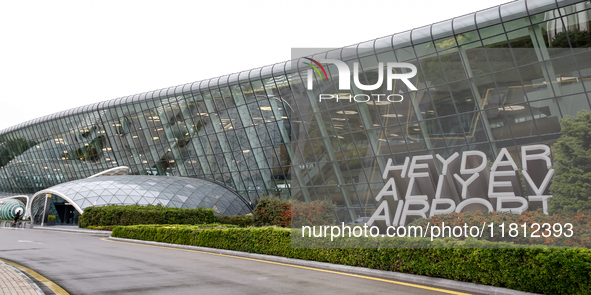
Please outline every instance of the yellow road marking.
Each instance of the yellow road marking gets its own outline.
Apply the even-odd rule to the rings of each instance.
[[[178,250],[219,256],[235,258],[271,264],[286,266],[317,271],[336,274],[378,281],[402,285],[412,287],[429,290],[458,295],[469,295],[469,293],[464,293],[442,289],[430,287],[408,283],[397,281],[366,276],[347,273],[316,268],[283,263],[270,261],[238,256],[194,250],[178,248],[163,246],[142,244],[130,242],[111,240],[105,238],[101,238],[101,240],[105,241],[122,243],[145,246],[161,248]]]
[[[69,293],[62,288],[61,287],[40,274],[33,270],[13,262],[0,258],[0,261],[2,261],[13,266],[22,271],[33,277],[37,280],[42,283],[46,286],[53,292],[58,295],[69,295]]]

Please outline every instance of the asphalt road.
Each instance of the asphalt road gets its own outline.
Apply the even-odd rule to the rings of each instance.
[[[309,269],[182,250],[108,241],[103,237],[86,234],[28,229],[0,229],[0,257],[31,268],[59,285],[71,294],[299,294],[439,294],[443,293],[421,288],[406,286],[389,282],[360,278],[318,270]]]

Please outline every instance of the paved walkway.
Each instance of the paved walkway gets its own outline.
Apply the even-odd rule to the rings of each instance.
[[[41,291],[36,289],[30,284],[34,284],[29,280],[25,279],[24,275],[20,273],[12,267],[0,261],[0,295],[11,295],[16,294],[33,295],[42,294],[44,293],[38,293]]]

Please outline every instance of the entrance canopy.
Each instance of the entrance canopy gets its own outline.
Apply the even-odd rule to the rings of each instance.
[[[114,204],[119,205],[160,205],[168,207],[185,208],[196,208],[201,207],[213,209],[217,215],[243,215],[251,212],[251,205],[236,193],[216,183],[207,180],[192,178],[164,176],[130,175],[119,175],[117,176],[106,176],[82,179],[63,183],[35,193],[31,200],[29,216],[34,216],[42,211],[46,194],[58,196],[72,206],[81,214],[86,207],[93,206],[101,206]]]

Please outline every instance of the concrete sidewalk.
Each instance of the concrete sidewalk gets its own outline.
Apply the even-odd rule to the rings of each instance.
[[[1,261],[0,262],[0,295],[7,295],[20,294],[29,295],[46,294],[24,274],[15,268]]]

